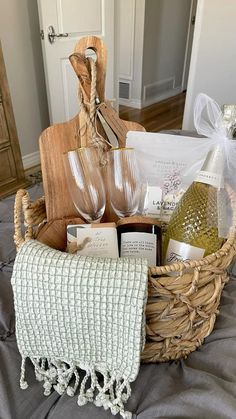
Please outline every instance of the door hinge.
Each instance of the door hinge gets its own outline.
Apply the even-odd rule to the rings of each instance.
[[[44,40],[44,31],[42,30],[40,30],[40,34],[41,40]]]

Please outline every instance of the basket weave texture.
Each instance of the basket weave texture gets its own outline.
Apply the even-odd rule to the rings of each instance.
[[[229,278],[227,270],[236,254],[236,238],[235,229],[232,229],[232,233],[219,251],[200,260],[177,263],[171,265],[149,268],[148,298],[146,310],[146,345],[142,354],[142,362],[148,363],[175,360],[186,356],[200,346],[213,329],[218,311],[222,290]],[[15,229],[14,239],[17,249],[28,239],[36,238],[40,227],[46,221],[46,211],[43,197],[32,203],[27,191],[19,190],[16,195],[14,215]],[[23,235],[21,230],[22,225],[21,217],[23,209],[25,231]]]

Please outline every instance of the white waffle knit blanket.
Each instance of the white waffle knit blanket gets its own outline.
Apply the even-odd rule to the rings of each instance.
[[[25,377],[25,362],[28,357],[34,365],[37,380],[44,381],[44,394],[48,396],[54,388],[59,394],[67,393],[71,397],[78,391],[78,404],[83,405],[90,402],[111,410],[112,414],[120,413],[123,418],[131,418],[131,413],[124,410],[124,404],[130,396],[130,382],[134,381],[138,373],[140,364],[140,353],[143,348],[145,336],[145,307],[147,295],[147,259],[107,259],[86,257],[73,255],[54,250],[34,240],[30,240],[20,248],[15,261],[12,279],[16,316],[16,332],[18,345],[22,358],[20,385],[23,390],[28,386]]]

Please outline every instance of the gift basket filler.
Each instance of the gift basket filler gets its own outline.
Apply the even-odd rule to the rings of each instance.
[[[213,329],[223,288],[229,278],[228,269],[236,253],[235,224],[235,190],[234,171],[236,163],[236,150],[231,129],[227,129],[217,104],[205,95],[200,95],[195,106],[195,127],[204,138],[196,138],[146,133],[143,127],[136,123],[121,120],[109,102],[105,100],[104,93],[106,66],[106,49],[102,41],[95,37],[85,37],[78,42],[70,59],[79,81],[79,92],[80,112],[75,118],[65,123],[51,126],[42,133],[39,140],[44,192],[45,196],[31,203],[28,191],[18,190],[15,203],[15,242],[18,249],[27,239],[35,239],[55,249],[66,251],[67,226],[81,225],[86,221],[95,225],[116,222],[121,256],[138,255],[142,252],[145,257],[150,257],[148,281],[148,296],[146,308],[146,343],[142,355],[142,363],[161,362],[185,357],[200,346]],[[139,232],[153,235],[149,242],[137,244]],[[91,58],[86,58],[85,51],[89,48],[96,52],[96,62]],[[24,233],[22,233],[22,211],[24,216]],[[127,231],[134,236],[126,236]]]

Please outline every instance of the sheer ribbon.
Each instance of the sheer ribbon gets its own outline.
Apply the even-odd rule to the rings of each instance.
[[[236,209],[235,207],[236,185],[236,141],[228,137],[228,133],[223,119],[223,115],[219,106],[214,100],[205,94],[201,93],[196,98],[194,109],[194,124],[198,134],[208,137],[212,140],[212,146],[218,145],[221,147],[224,158],[224,169],[223,173],[224,187],[220,190],[218,195],[219,201],[220,216],[218,222],[219,234],[224,237],[228,236],[230,229],[235,223],[236,219],[234,214]]]

